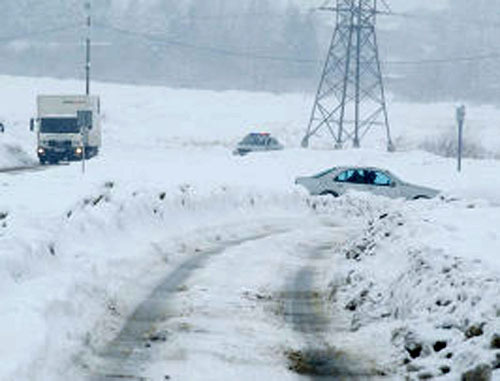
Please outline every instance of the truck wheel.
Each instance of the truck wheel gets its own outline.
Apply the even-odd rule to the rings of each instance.
[[[86,159],[90,159],[98,155],[98,149],[95,147],[86,147],[85,152],[85,157]]]

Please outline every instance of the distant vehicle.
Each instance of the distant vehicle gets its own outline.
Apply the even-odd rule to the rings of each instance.
[[[273,137],[268,133],[250,133],[240,142],[238,144],[236,148],[233,152],[233,154],[238,155],[245,155],[251,152],[257,152],[277,150],[282,150],[284,147]]]
[[[40,95],[37,99],[37,118],[31,120],[30,129],[37,131],[37,153],[41,164],[56,163],[62,160],[81,160],[84,154],[87,159],[97,155],[101,146],[100,101],[98,96],[72,95]],[[88,122],[88,127],[82,130],[78,120],[78,115],[80,111],[87,112]]]
[[[5,128],[3,123],[0,122],[0,133],[4,133],[5,132]]]
[[[412,200],[417,199],[429,199],[438,195],[439,191],[434,189],[410,184],[403,181],[389,171],[377,168],[347,167],[334,167],[310,177],[300,177],[296,179],[295,183],[303,186],[309,191],[311,195],[331,195],[337,197],[342,195],[349,191],[362,191],[392,198],[404,198]]]

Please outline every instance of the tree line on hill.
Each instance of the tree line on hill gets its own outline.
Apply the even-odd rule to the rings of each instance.
[[[308,10],[294,1],[250,0],[149,0],[100,0],[92,2],[93,24],[92,75],[99,80],[210,89],[240,89],[256,91],[314,91],[317,86],[333,29],[333,16]],[[500,0],[454,0],[446,10],[420,10],[407,17],[379,18],[379,45],[387,90],[398,97],[421,101],[460,100],[492,101],[499,98],[500,74],[497,68],[500,57],[499,41],[500,15],[497,11]],[[85,14],[81,0],[2,0],[0,4],[0,13],[4,16],[0,28],[0,74],[84,78]]]
[[[320,50],[318,34],[322,24],[316,22],[316,16],[300,9],[296,4],[280,5],[270,0],[239,0],[183,1],[165,0],[148,2],[131,0],[124,6],[110,0],[99,0],[92,5],[93,22],[92,37],[93,74],[96,79],[215,89],[244,89],[264,91],[310,90],[321,66],[321,57],[325,54]],[[12,40],[0,43],[0,71],[4,73],[54,76],[59,77],[83,77],[85,18],[81,0],[46,0],[42,3],[36,0],[9,0],[0,4],[0,12],[8,17],[8,22],[0,25],[0,36],[21,36]],[[30,31],[47,31],[31,36]],[[52,30],[53,28],[66,26],[70,29]]]

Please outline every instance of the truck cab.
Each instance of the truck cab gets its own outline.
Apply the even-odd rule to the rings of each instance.
[[[37,100],[37,117],[32,122],[31,128],[37,132],[37,152],[40,164],[57,163],[62,160],[73,161],[91,158],[97,155],[101,146],[100,100],[98,96],[72,95],[38,95]],[[78,116],[86,112],[88,121],[84,124]]]

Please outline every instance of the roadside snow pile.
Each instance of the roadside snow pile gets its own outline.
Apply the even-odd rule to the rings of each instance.
[[[398,149],[420,149],[445,157],[456,157],[458,141],[458,134],[455,116],[457,104],[447,103],[420,104],[412,103],[398,103],[389,104],[395,144]],[[464,152],[467,157],[476,158],[500,158],[500,138],[498,132],[498,122],[500,115],[498,107],[483,105],[467,105],[467,113],[464,131]]]
[[[482,224],[484,235],[483,245],[477,245],[469,231],[477,221],[467,215],[482,214],[489,216],[496,211],[489,205],[439,200],[406,203],[367,197],[357,200],[360,210],[364,211],[367,224],[366,233],[343,247],[343,276],[334,280],[331,285],[334,302],[343,306],[351,318],[351,334],[358,337],[384,337],[384,342],[378,342],[374,349],[391,353],[392,359],[383,354],[380,358],[389,374],[394,373],[412,379],[426,379],[440,376],[447,379],[488,380],[493,375],[500,376],[500,270],[487,262],[488,258],[494,259],[500,251],[500,240],[495,230],[497,225]],[[462,251],[470,250],[469,256],[455,251],[453,245],[461,241]],[[457,211],[464,214],[464,219],[457,220]],[[441,234],[444,229],[449,234]]]
[[[28,125],[29,117],[29,106],[25,108],[28,113],[21,115],[16,110],[18,106],[12,106],[15,101],[19,102],[20,98],[16,98],[12,96],[3,96],[6,89],[2,87],[0,91],[0,96],[3,108],[0,111],[0,121],[4,126],[4,132],[0,133],[0,169],[18,167],[30,166],[34,165],[38,162],[36,156],[36,135],[29,131]]]
[[[306,219],[312,209],[301,194],[292,192],[277,194],[253,192],[246,189],[223,187],[201,190],[188,184],[155,189],[149,188],[135,190],[127,186],[108,181],[97,189],[93,195],[86,197],[57,218],[47,218],[42,229],[16,219],[16,209],[4,217],[5,227],[0,230],[1,272],[1,288],[8,297],[4,298],[0,310],[2,343],[0,347],[0,380],[54,380],[78,379],[82,376],[74,363],[84,368],[87,363],[85,355],[77,356],[85,347],[91,352],[109,340],[116,334],[124,320],[136,306],[178,262],[199,251],[201,247],[247,234],[253,234],[283,227],[288,219]],[[23,229],[15,229],[17,223],[23,223]]]
[[[18,145],[14,143],[7,143],[0,141],[0,168],[8,168],[35,165],[36,161],[31,157]]]

